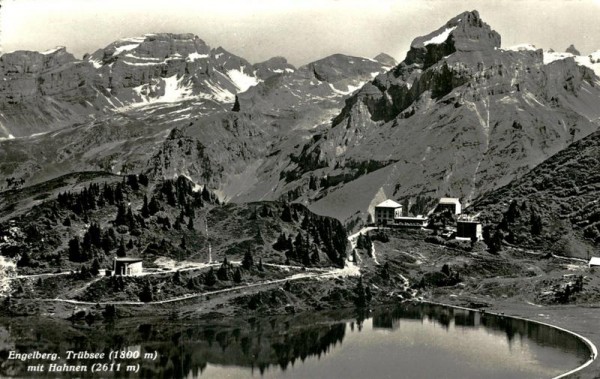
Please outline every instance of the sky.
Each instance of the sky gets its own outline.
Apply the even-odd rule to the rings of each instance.
[[[368,57],[373,57],[381,52],[388,53],[399,61],[403,59],[413,39],[441,27],[447,20],[464,11],[478,10],[482,19],[501,35],[503,47],[529,42],[540,48],[562,51],[572,43],[585,55],[600,49],[600,0],[354,0],[73,0],[3,0],[0,10],[0,51],[29,50],[41,51],[62,46],[79,58],[109,44],[117,39],[158,32],[192,33],[197,35],[212,47],[221,47],[254,63],[276,56],[283,56],[297,66],[337,53]]]

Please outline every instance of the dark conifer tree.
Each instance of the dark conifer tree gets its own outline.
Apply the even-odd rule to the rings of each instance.
[[[217,279],[214,272],[213,268],[211,267],[208,272],[205,276],[204,281],[205,285],[210,286],[212,286],[216,284]]]
[[[233,281],[236,283],[241,283],[242,279],[242,275],[241,271],[238,266],[234,272],[233,277]]]
[[[259,258],[259,262],[257,268],[260,271],[264,271],[263,263],[262,258],[263,257]]]
[[[367,304],[367,297],[363,283],[362,276],[360,276],[357,285],[354,290],[355,294],[355,300],[354,298],[355,305],[359,308],[364,308]]]
[[[125,245],[123,237],[121,237],[119,244],[119,246],[116,253],[118,257],[124,257],[126,256],[126,252]]]
[[[127,175],[127,183],[130,188],[135,191],[139,190],[139,185],[137,175],[133,174],[134,175]]]
[[[124,197],[122,185],[121,183],[117,183],[115,187],[114,194],[114,202],[116,203],[120,203],[124,201]]]
[[[282,221],[287,222],[291,222],[292,220],[292,214],[291,209],[288,203],[284,203],[283,206],[283,210],[280,218],[281,218]]]
[[[90,252],[92,244],[91,242],[91,238],[88,230],[84,234],[83,241],[81,245],[82,250],[87,253],[88,252]]]
[[[542,218],[533,208],[531,215],[530,223],[531,225],[531,234],[537,236],[541,234],[543,226]]]
[[[100,272],[100,265],[98,260],[96,259],[94,259],[91,266],[90,271],[90,272],[92,275],[93,276],[98,276]]]
[[[247,270],[248,270],[254,265],[254,261],[251,253],[250,250],[247,250],[243,258],[242,263],[242,267]]]
[[[155,214],[160,210],[159,207],[158,203],[155,197],[153,195],[150,200],[150,202],[148,206],[150,216]]]
[[[31,265],[31,259],[27,250],[25,250],[17,263],[17,267],[27,267]]]
[[[149,302],[153,301],[153,293],[154,291],[152,286],[150,282],[148,281],[147,281],[142,289],[142,290],[139,295],[139,297],[140,301],[145,302]]]
[[[143,205],[141,210],[141,214],[143,218],[148,218],[150,215],[149,207],[148,202],[147,196],[148,195],[144,194]]]
[[[74,262],[78,262],[82,261],[81,252],[81,248],[79,238],[76,236],[70,240],[68,244],[69,248],[69,260],[73,261]]]
[[[206,185],[204,185],[202,191],[202,199],[207,202],[211,202],[211,195]]]
[[[96,247],[100,248],[102,245],[102,231],[98,223],[92,223],[88,229],[88,232],[90,236],[91,244]]]
[[[217,278],[222,281],[225,281],[230,280],[230,269],[228,261],[226,257],[225,257],[222,263],[217,272]]]
[[[148,177],[144,174],[140,174],[138,179],[140,184],[144,186],[145,187],[147,187],[149,183],[149,181]]]
[[[115,225],[126,225],[127,223],[127,211],[124,204],[121,202],[118,206],[117,214],[115,220]]]

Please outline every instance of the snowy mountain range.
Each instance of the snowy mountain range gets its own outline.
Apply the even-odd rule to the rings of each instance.
[[[316,213],[333,216],[349,224],[365,219],[375,204],[386,198],[431,204],[439,196],[459,197],[468,204],[519,177],[574,142],[598,130],[600,113],[600,52],[581,57],[574,48],[563,54],[526,45],[502,49],[500,35],[484,22],[476,11],[461,13],[431,33],[414,39],[404,60],[399,63],[384,53],[372,59],[336,54],[297,68],[279,56],[254,65],[220,47],[214,49],[192,34],[151,34],[117,41],[79,60],[60,48],[40,53],[21,51],[0,55],[0,174],[8,180],[0,185],[0,190],[39,183],[72,172],[100,170],[119,174],[143,172],[158,179],[185,175],[199,185],[207,185],[225,201],[287,200],[305,203]]]

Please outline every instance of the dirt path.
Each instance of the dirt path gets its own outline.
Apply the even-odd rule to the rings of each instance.
[[[259,282],[213,291],[200,293],[190,294],[169,299],[149,302],[131,301],[92,302],[57,298],[53,299],[37,299],[38,301],[51,302],[60,302],[78,305],[110,305],[157,305],[170,303],[193,299],[207,296],[211,296],[253,288],[282,283],[309,278],[321,279],[322,278],[331,278],[343,276],[355,276],[360,274],[360,268],[348,262],[346,267],[341,269],[339,268],[333,269],[323,272],[307,272],[295,274],[289,277],[281,279]],[[89,282],[83,287],[78,290],[84,289],[93,282]]]

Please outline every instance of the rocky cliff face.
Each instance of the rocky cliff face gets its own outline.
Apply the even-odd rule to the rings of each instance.
[[[43,53],[20,51],[0,56],[0,72],[5,78],[0,84],[0,103],[2,107],[0,118],[0,138],[19,137],[47,131],[124,111],[129,108],[158,103],[170,103],[187,100],[231,106],[237,93],[244,91],[275,73],[267,70],[261,71],[261,77],[256,76],[254,67],[247,61],[228,52],[222,48],[212,49],[202,40],[191,34],[173,34],[163,33],[119,40],[78,61],[62,47]]]
[[[336,54],[295,69],[280,57],[253,65],[221,48],[212,49],[195,35],[157,34],[118,41],[78,61],[63,51],[45,54],[20,52],[0,57],[1,67],[12,84],[3,83],[0,139],[64,126],[42,135],[0,141],[0,173],[10,180],[5,186],[36,183],[72,171],[101,170],[117,173],[144,172],[157,178],[185,175],[198,184],[209,185],[225,201],[293,200],[310,204],[312,210],[350,222],[365,217],[373,205],[387,197],[418,200],[423,205],[440,196],[461,197],[464,204],[515,179],[571,143],[597,130],[600,113],[600,85],[597,53],[583,58],[569,53],[544,52],[529,46],[512,49],[500,49],[500,36],[474,12],[465,12],[451,19],[438,30],[414,40],[404,61],[392,68],[393,58],[380,53],[375,60]],[[28,104],[39,105],[41,115],[28,116]]]
[[[77,60],[62,47],[41,53],[28,51],[18,51],[0,56],[0,109],[0,138],[20,137],[47,130],[47,124],[51,127],[57,124],[80,121],[93,107],[97,94],[93,87],[94,68],[91,64]]]
[[[376,56],[373,59],[385,65],[385,66],[389,66],[390,68],[396,66],[398,63],[394,58],[389,55],[385,53],[381,53]]]
[[[120,40],[86,57],[100,72],[99,86],[108,88],[117,101],[126,105],[143,103],[170,102],[195,98],[214,101],[220,103],[232,103],[236,93],[241,92],[258,83],[260,79],[255,75],[252,65],[244,59],[234,55],[222,48],[212,49],[203,41],[193,34],[148,34],[141,37]]]
[[[254,68],[256,76],[262,80],[265,80],[272,76],[277,74],[290,73],[294,72],[296,69],[293,65],[289,64],[284,57],[273,57],[266,61],[254,64],[253,68]]]
[[[578,51],[572,43],[565,51],[568,53],[575,55],[580,55],[582,54]]]
[[[257,198],[291,200],[299,190],[297,185],[288,185],[291,178],[283,170],[301,153],[300,148],[306,140],[312,138],[316,131],[327,127],[331,119],[339,110],[348,96],[374,77],[386,71],[388,67],[369,59],[338,54],[327,57],[296,69],[286,68],[274,69],[275,75],[237,95],[232,112],[198,120],[180,128],[165,142],[163,150],[152,158],[147,170],[155,175],[169,177],[182,172],[199,182],[208,184],[224,199],[230,201],[251,201]],[[269,67],[277,67],[275,61],[270,60]],[[284,61],[280,61],[280,67],[285,67]]]
[[[275,186],[280,179],[279,169],[313,132],[317,126],[326,124],[344,104],[344,99],[366,82],[387,69],[383,64],[364,58],[336,55],[296,69],[280,57],[253,65],[221,48],[211,49],[194,35],[170,35],[164,34],[118,41],[86,57],[80,64],[97,73],[90,87],[97,98],[108,102],[104,114],[98,113],[73,125],[39,135],[0,142],[0,172],[9,182],[0,184],[0,189],[44,181],[62,173],[89,170],[103,170],[115,173],[145,172],[156,178],[186,175],[196,182],[218,190],[224,200],[240,196],[263,196],[266,187],[260,184],[263,179]],[[323,77],[330,75],[329,82],[316,79],[315,70]],[[271,199],[281,196],[279,190]]]
[[[344,109],[334,120],[331,128],[318,139],[305,145],[299,161],[287,168],[298,176],[315,177],[317,182],[323,184],[314,195],[319,200],[311,206],[315,211],[347,219],[365,211],[386,197],[401,198],[455,196],[468,203],[477,196],[506,184],[574,141],[596,130],[598,126],[599,80],[589,68],[578,65],[575,60],[564,59],[545,64],[542,50],[500,50],[500,36],[481,20],[477,12],[466,12],[455,17],[435,32],[414,40],[405,60],[389,72],[378,76],[347,100]],[[316,166],[301,162],[319,162]]]

